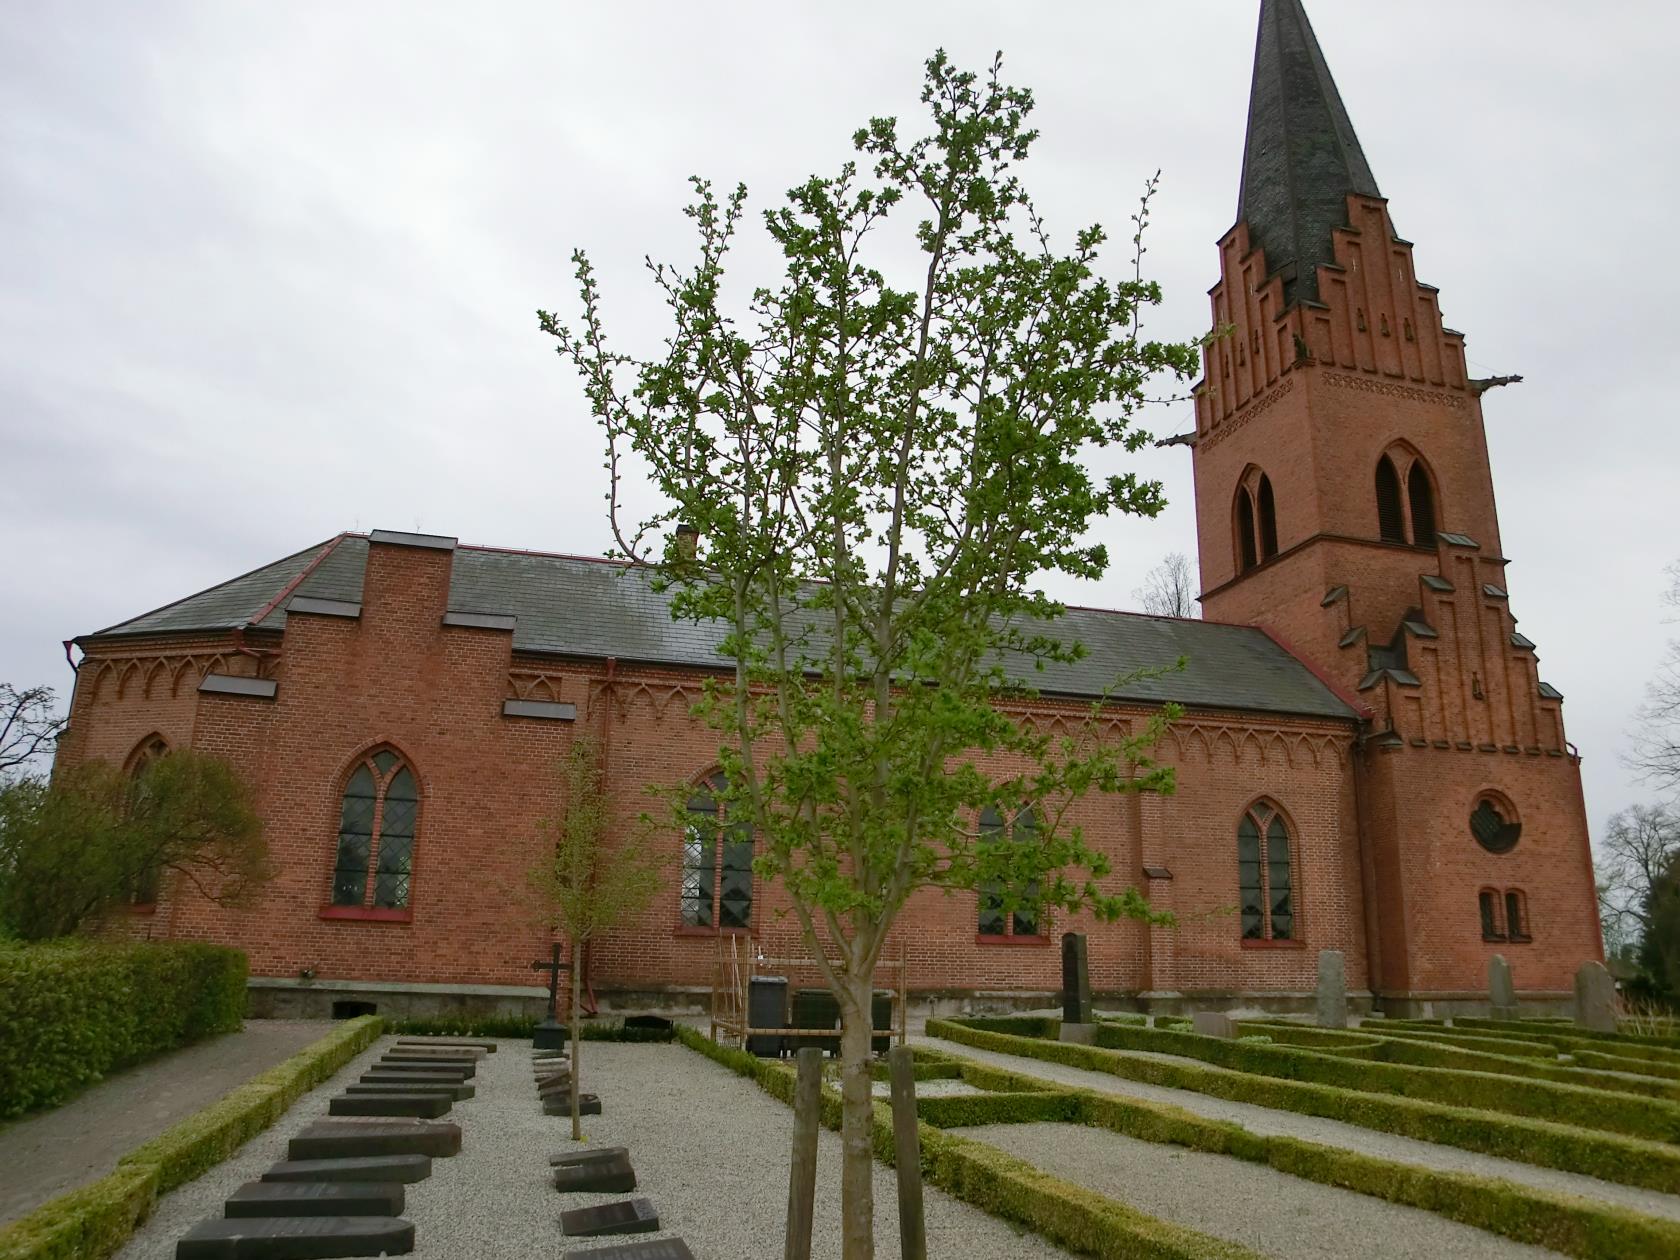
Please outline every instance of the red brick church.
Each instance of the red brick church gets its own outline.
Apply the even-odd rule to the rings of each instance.
[[[1176,796],[1086,800],[1077,821],[1112,857],[1115,876],[1181,916],[1176,929],[999,912],[978,896],[922,895],[897,927],[914,996],[1040,1005],[1059,987],[1060,934],[1089,929],[1092,989],[1143,1006],[1298,1003],[1313,990],[1318,950],[1343,951],[1350,994],[1396,1014],[1484,1000],[1488,958],[1505,954],[1525,1002],[1562,1001],[1581,961],[1602,957],[1578,756],[1565,737],[1559,693],[1541,680],[1534,646],[1513,618],[1481,410],[1484,383],[1467,377],[1463,335],[1443,326],[1437,291],[1417,278],[1298,0],[1264,0],[1236,225],[1220,242],[1212,320],[1233,332],[1208,348],[1189,445],[1194,462],[1205,622],[1073,609],[1065,622],[1090,655],[1044,674],[1021,719],[1044,724],[1081,713],[1117,673],[1188,657],[1187,671],[1133,685],[1108,705],[1117,732],[1171,698],[1185,707],[1158,752],[1179,774]],[[600,739],[613,806],[626,825],[647,807],[646,785],[693,784],[697,822],[669,836],[672,878],[653,908],[586,959],[588,982],[602,1003],[693,1005],[709,990],[720,939],[746,934],[769,954],[797,952],[777,890],[753,878],[750,843],[705,805],[717,741],[688,712],[706,672],[720,668],[716,631],[675,622],[645,576],[602,560],[458,544],[454,538],[377,531],[339,536],[165,607],[84,637],[64,757],[127,763],[188,745],[232,760],[253,784],[280,873],[258,908],[227,911],[172,883],[126,918],[135,935],[217,940],[249,951],[256,1011],[537,1009],[542,989],[529,967],[549,946],[524,893],[526,871],[541,859],[537,819],[559,812],[559,766],[579,731]]]

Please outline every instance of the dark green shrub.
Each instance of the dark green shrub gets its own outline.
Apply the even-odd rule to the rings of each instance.
[[[988,1125],[1053,1121],[1068,1122],[1077,1120],[1080,1108],[1077,1097],[1071,1092],[1045,1092],[1041,1092],[935,1096],[917,1099],[918,1118],[936,1128],[947,1129]]]
[[[35,944],[0,944],[0,1118],[56,1104],[110,1072],[195,1040],[239,1029],[245,1007],[247,963],[242,951],[202,944],[106,944],[81,940]]]
[[[989,1031],[1019,1036],[1055,1039],[1059,1034],[1061,1019],[1053,1017],[1029,1016],[997,1016],[993,1017],[979,1017],[963,1021],[970,1026]]]

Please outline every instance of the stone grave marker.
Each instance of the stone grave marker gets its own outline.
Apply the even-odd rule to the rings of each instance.
[[[1192,1013],[1192,1031],[1196,1034],[1233,1040],[1237,1035],[1235,1024],[1229,1015],[1223,1012],[1213,1012],[1200,1011]]]
[[[561,962],[561,944],[551,943],[551,960],[539,961],[530,964],[532,970],[546,972],[549,980],[549,991],[544,1020],[537,1025],[533,1033],[533,1048],[538,1050],[558,1048],[569,1039],[569,1030],[557,1021],[559,982],[562,971],[570,971],[570,964]]]
[[[241,1186],[225,1203],[226,1218],[302,1216],[365,1216],[396,1217],[405,1209],[403,1184],[338,1181],[312,1182],[278,1181],[254,1181]]]
[[[569,1237],[594,1236],[654,1232],[659,1229],[659,1218],[650,1200],[645,1197],[601,1205],[567,1210],[561,1213],[561,1225],[563,1234]]]
[[[1059,1036],[1062,1041],[1079,1044],[1093,1044],[1096,1027],[1093,1014],[1088,971],[1088,938],[1082,933],[1065,933],[1062,939],[1062,989],[1063,1013]]]
[[[1490,999],[1493,1019],[1514,1020],[1519,1016],[1511,972],[1508,962],[1503,956],[1496,954],[1490,958],[1488,967]]]
[[[608,1193],[628,1193],[636,1189],[637,1179],[627,1154],[622,1152],[607,1159],[556,1166],[553,1175],[553,1183],[557,1191],[564,1193],[585,1192]]]
[[[176,1260],[317,1260],[325,1256],[368,1256],[406,1254],[414,1250],[414,1224],[399,1218],[327,1216],[323,1217],[277,1217],[204,1220],[177,1243]]]
[[[381,1183],[413,1183],[425,1180],[431,1175],[431,1158],[422,1154],[400,1154],[362,1157],[289,1160],[277,1163],[261,1176],[263,1182],[318,1182],[341,1181]]]
[[[359,1082],[349,1083],[345,1088],[347,1094],[400,1094],[404,1093],[425,1094],[438,1093],[457,1102],[475,1097],[475,1088],[472,1084],[443,1082],[432,1084],[408,1081],[394,1082]]]
[[[1322,950],[1318,956],[1318,978],[1316,996],[1316,1023],[1321,1028],[1346,1029],[1348,1016],[1345,977],[1345,960],[1342,951]]]
[[[363,1073],[359,1080],[362,1084],[396,1084],[428,1089],[471,1087],[460,1075],[445,1073],[412,1073],[388,1071],[376,1066]]]
[[[476,1076],[476,1062],[472,1060],[449,1059],[430,1056],[406,1056],[387,1054],[378,1061],[378,1066],[386,1070],[404,1070],[414,1072],[447,1072],[469,1078]]]
[[[1603,964],[1594,960],[1583,963],[1575,975],[1575,1024],[1590,1030],[1613,1033],[1617,1030],[1616,992],[1614,979]]]
[[[495,1040],[445,1037],[401,1037],[395,1042],[399,1046],[436,1046],[449,1048],[457,1047],[478,1048],[489,1054],[495,1054],[499,1048]]]
[[[330,1099],[329,1116],[410,1116],[429,1119],[441,1117],[452,1109],[452,1099],[442,1093],[372,1094],[346,1094]]]
[[[543,1113],[547,1115],[571,1117],[572,1111],[569,1090],[542,1099]],[[602,1115],[602,1107],[598,1096],[587,1093],[580,1093],[578,1097],[578,1116]]]
[[[487,1053],[482,1047],[462,1045],[448,1046],[428,1045],[405,1042],[398,1042],[386,1052],[408,1056],[419,1056],[477,1060],[481,1060]]]
[[[562,1260],[695,1260],[691,1251],[682,1238],[642,1240],[630,1243],[563,1253]]]
[[[409,1154],[436,1156],[453,1156],[461,1150],[461,1130],[457,1124],[423,1120],[357,1121],[324,1120],[311,1123],[288,1143],[289,1159],[299,1160]]]
[[[624,1147],[603,1147],[577,1150],[568,1150],[550,1156],[549,1161],[551,1167],[563,1167],[606,1160],[618,1156],[628,1157],[628,1149]]]

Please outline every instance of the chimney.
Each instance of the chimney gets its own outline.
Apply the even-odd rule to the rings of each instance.
[[[682,523],[677,526],[675,533],[675,546],[677,557],[683,562],[693,562],[696,558],[700,531],[694,526],[687,523]]]

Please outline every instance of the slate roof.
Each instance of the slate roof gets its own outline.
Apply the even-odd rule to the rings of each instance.
[[[1285,303],[1319,300],[1317,266],[1334,263],[1331,232],[1348,226],[1346,199],[1349,194],[1381,195],[1300,0],[1262,0],[1237,220],[1248,222],[1251,243],[1264,249],[1269,272],[1284,275]]]
[[[648,575],[605,560],[460,545],[454,552],[448,611],[512,615],[514,650],[715,669],[727,664],[716,652],[721,627],[671,620],[667,596],[653,589]],[[1049,665],[1041,672],[1024,669],[1021,675],[1043,694],[1095,697],[1118,677],[1141,668],[1171,666],[1183,655],[1190,662],[1184,671],[1137,681],[1115,691],[1116,698],[1349,720],[1355,712],[1309,669],[1260,630],[1248,627],[1073,607],[1056,626],[1084,646],[1088,656],[1073,665]],[[227,630],[238,627],[284,630],[287,604],[294,597],[360,603],[369,539],[345,534],[177,602],[89,635],[87,639]]]

